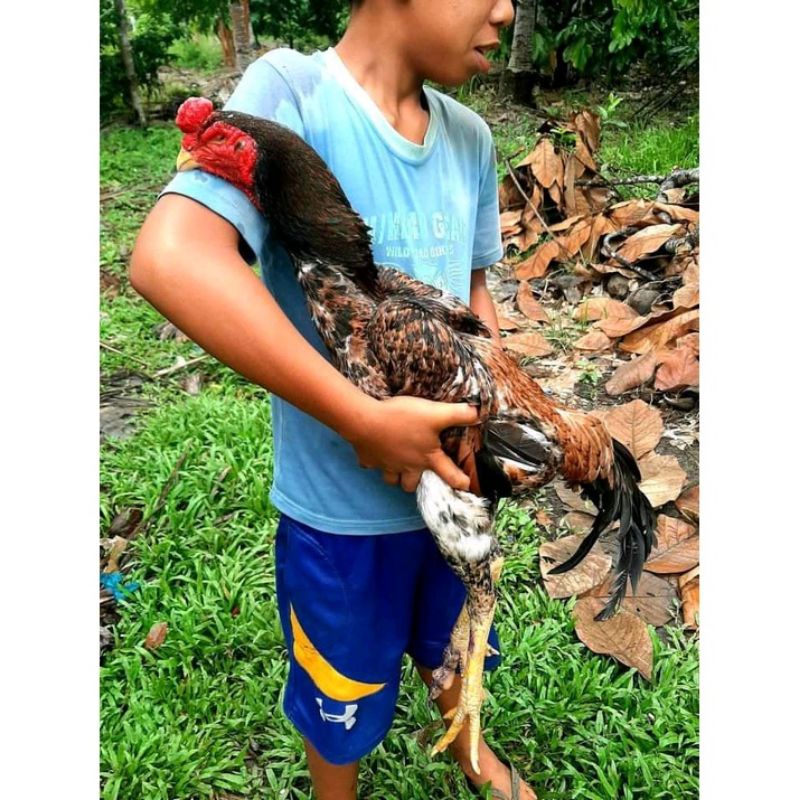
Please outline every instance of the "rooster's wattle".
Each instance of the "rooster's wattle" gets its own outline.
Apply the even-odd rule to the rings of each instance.
[[[466,402],[479,406],[481,422],[475,426],[445,431],[442,447],[471,478],[470,492],[455,491],[431,471],[423,473],[417,492],[418,507],[444,557],[467,588],[467,599],[434,678],[433,695],[449,684],[457,670],[462,674],[462,692],[449,729],[433,750],[443,751],[469,719],[472,764],[476,772],[483,665],[495,604],[495,587],[502,565],[502,554],[492,529],[497,498],[521,494],[546,484],[558,474],[593,501],[600,513],[576,553],[550,574],[565,572],[579,563],[610,524],[619,521],[619,552],[612,596],[598,618],[605,619],[618,608],[630,580],[634,588],[654,541],[655,512],[637,485],[640,475],[634,459],[624,446],[612,438],[599,419],[557,404],[491,336],[487,328],[464,303],[395,269],[375,266],[368,227],[353,209],[323,160],[294,132],[274,122],[231,111],[214,111],[209,100],[191,97],[179,110],[177,122],[184,134],[178,169],[200,168],[226,179],[245,193],[270,222],[272,232],[291,257],[317,329],[336,367],[363,391],[376,398],[407,394],[445,402]]]

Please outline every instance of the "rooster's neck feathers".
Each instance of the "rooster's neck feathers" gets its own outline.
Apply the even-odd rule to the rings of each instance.
[[[372,253],[369,228],[351,206],[341,186],[323,160],[306,142],[290,129],[277,123],[227,111],[232,122],[252,136],[259,145],[259,156],[254,173],[254,189],[260,204],[272,227],[273,234],[296,261],[307,258],[334,263],[360,287],[370,292],[374,290],[377,272]]]

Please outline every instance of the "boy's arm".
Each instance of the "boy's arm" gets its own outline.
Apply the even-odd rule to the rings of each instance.
[[[142,227],[132,255],[130,273],[131,285],[162,313],[208,352],[240,373],[329,426],[352,444],[363,467],[377,467],[387,475],[413,475],[430,468],[455,488],[468,489],[470,479],[443,453],[438,433],[446,427],[477,422],[477,411],[466,404],[437,403],[419,398],[398,397],[378,402],[350,383],[304,339],[281,310],[276,301],[239,254],[239,233],[230,223],[198,203],[182,195],[168,194],[159,200]],[[412,488],[409,481],[402,481],[405,488]]]
[[[499,324],[495,307],[493,301],[486,284],[486,269],[474,269],[471,273],[470,300],[469,304],[472,311],[489,327],[495,340],[500,341]]]

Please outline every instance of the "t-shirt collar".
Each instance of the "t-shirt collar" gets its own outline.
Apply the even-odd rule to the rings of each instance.
[[[430,92],[423,86],[429,113],[429,124],[422,144],[415,143],[406,138],[394,129],[371,97],[352,75],[333,47],[321,52],[325,65],[353,102],[371,121],[380,137],[395,154],[407,161],[418,163],[426,159],[431,153],[439,132],[439,112],[438,105]]]

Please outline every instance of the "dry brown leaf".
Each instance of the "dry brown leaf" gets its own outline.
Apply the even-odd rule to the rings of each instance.
[[[499,188],[499,204],[501,209],[505,210],[519,206],[525,205],[526,200],[517,187],[511,175],[510,174],[505,176]]]
[[[668,214],[674,222],[686,222],[694,224],[699,223],[699,211],[684,206],[672,204],[655,202],[654,206],[654,210],[660,211]]]
[[[517,230],[521,229],[522,209],[503,211],[500,215],[500,222],[501,234],[505,236],[510,233],[516,232]]]
[[[700,286],[696,283],[690,283],[684,285],[675,291],[673,298],[673,307],[678,308],[691,309],[699,305],[700,301]]]
[[[539,141],[531,154],[530,167],[532,173],[542,186],[549,189],[555,184],[560,188],[564,185],[564,166],[562,158],[556,153],[551,140],[547,137],[542,137]]]
[[[554,239],[539,246],[533,254],[529,257],[515,266],[515,275],[520,280],[525,280],[533,278],[540,278],[545,274],[552,260],[562,254],[560,243]]]
[[[586,109],[584,109],[576,113],[570,125],[582,135],[591,152],[595,152],[599,146],[600,136],[600,119],[599,115]]]
[[[652,378],[658,363],[658,356],[654,353],[649,354],[631,360],[620,365],[606,384],[605,388],[607,393],[612,396],[617,396],[631,389],[647,383]]]
[[[638,260],[644,256],[656,251],[670,238],[684,231],[684,227],[679,224],[670,225],[662,224],[658,225],[651,225],[629,236],[616,251],[616,255],[630,263]]]
[[[681,311],[663,321],[659,321],[627,334],[619,346],[622,351],[644,354],[662,347],[674,339],[692,330],[699,319],[699,309],[694,309],[686,311]]]
[[[516,297],[517,305],[520,311],[530,320],[540,322],[550,322],[549,317],[547,313],[538,301],[533,296],[530,284],[523,280],[519,285]]]
[[[686,474],[674,456],[664,456],[651,452],[641,458],[637,458],[642,477],[640,484],[640,490],[647,496],[655,509],[679,497],[686,479]]]
[[[574,388],[581,375],[581,370],[568,368],[561,371],[557,374],[543,377],[537,377],[537,381],[541,388],[563,397],[570,397],[574,392]]]
[[[545,587],[551,598],[564,598],[583,593],[602,583],[611,568],[612,562],[611,556],[595,547],[575,568],[561,575],[549,575],[550,570],[563,563],[576,551],[583,537],[574,535],[564,537],[552,542],[544,542],[539,549],[540,567]]]
[[[651,625],[660,627],[674,620],[676,615],[676,605],[678,598],[676,589],[667,579],[645,572],[639,578],[635,594],[628,583],[627,593],[621,604],[623,608],[635,614]],[[613,574],[601,584],[588,592],[588,596],[600,599],[605,602],[610,600],[614,578]]]
[[[595,327],[603,331],[607,335],[612,338],[618,338],[629,334],[647,324],[651,320],[652,315],[646,316],[636,316],[624,319],[620,318],[604,319],[595,323]]]
[[[145,640],[144,645],[148,649],[153,650],[157,649],[164,643],[168,630],[168,624],[165,622],[157,622],[152,625]]]
[[[680,519],[661,514],[657,520],[657,542],[644,566],[646,571],[665,574],[683,573],[699,564],[699,538],[696,527]]]
[[[592,226],[592,220],[582,219],[568,232],[563,235],[559,240],[563,247],[562,257],[568,253],[570,256],[574,256],[580,251],[582,247],[588,240],[591,234]]]
[[[606,319],[633,319],[637,317],[637,313],[630,305],[609,297],[591,297],[580,304],[573,313],[574,318],[580,321],[596,321]]]
[[[501,331],[514,330],[518,330],[521,326],[515,321],[507,317],[498,314],[498,326]]]
[[[681,187],[677,187],[665,190],[663,192],[667,199],[667,204],[680,204],[684,202],[686,194],[685,188]]]
[[[693,351],[688,347],[669,350],[667,356],[661,359],[661,363],[657,370],[654,385],[655,389],[661,391],[671,391],[686,387],[699,385],[699,362]]]
[[[682,606],[682,611],[685,626],[693,630],[697,629],[699,625],[700,587],[699,566],[679,578],[678,583]]]
[[[698,333],[689,333],[677,338],[675,343],[677,347],[681,347],[689,349],[697,356],[699,356],[699,350],[700,342]]]
[[[554,233],[559,232],[567,231],[580,222],[586,220],[586,216],[582,214],[578,214],[567,218],[561,221],[548,226],[550,232]]]
[[[592,156],[586,144],[581,137],[578,137],[574,152],[574,157],[590,170],[596,173],[598,169],[597,165]]]
[[[563,205],[563,192],[559,184],[556,182],[546,189],[547,192],[550,196],[556,208],[558,208],[563,213],[564,210]]]
[[[591,268],[600,274],[619,274],[630,279],[636,279],[639,277],[633,270],[627,269],[619,265],[610,263],[592,263]]]
[[[552,525],[553,521],[549,514],[544,510],[540,510],[536,512],[535,518],[537,523],[542,526],[547,528]]]
[[[521,254],[537,244],[542,228],[536,229],[532,226],[526,225],[520,234],[509,237],[504,240],[506,249],[514,245]]]
[[[595,257],[599,242],[602,237],[610,233],[614,233],[617,229],[613,223],[603,214],[597,214],[592,219],[592,224],[590,236],[582,248],[582,256],[588,261],[592,261]]]
[[[699,267],[695,260],[691,260],[686,266],[682,274],[682,282],[684,285],[695,284],[699,284],[700,279],[699,274]]]
[[[597,352],[604,350],[610,347],[612,343],[611,339],[601,331],[591,331],[575,341],[573,347],[576,349]]]
[[[111,573],[119,571],[120,567],[118,561],[127,546],[129,540],[121,536],[117,535],[112,538],[109,543],[109,547],[107,555],[107,563],[103,571],[105,573]]]
[[[653,652],[651,639],[645,622],[633,613],[622,607],[611,619],[598,623],[593,618],[602,610],[604,603],[599,598],[586,597],[578,600],[573,610],[576,626],[576,633],[582,642],[593,652],[607,654],[626,665],[637,669],[646,679],[651,680]]]
[[[595,515],[597,511],[596,507],[589,501],[582,498],[580,494],[570,488],[561,480],[556,480],[553,484],[556,493],[560,500],[568,507],[574,510]]]
[[[623,201],[612,206],[607,213],[609,218],[616,228],[623,228],[637,224],[646,218],[652,215],[654,203],[643,199]]]
[[[627,447],[637,460],[647,453],[653,450],[662,436],[664,426],[660,412],[639,399],[614,407],[603,420],[610,434]]]
[[[520,334],[513,334],[502,339],[502,344],[507,348],[524,356],[528,356],[535,357],[547,355],[552,352],[552,346],[540,333],[533,331]]]
[[[576,192],[576,209],[580,214],[593,213],[605,210],[613,197],[613,193],[611,187],[583,187]]]
[[[576,206],[575,183],[577,176],[576,165],[579,163],[573,155],[568,155],[565,163],[564,184],[564,201],[565,213],[568,217],[576,214]]]
[[[561,523],[566,526],[571,530],[578,534],[585,534],[591,527],[596,517],[582,511],[573,510],[569,512],[561,518]]]
[[[695,523],[699,521],[699,509],[700,493],[699,484],[685,490],[675,501],[676,506],[681,514],[688,519]]]

